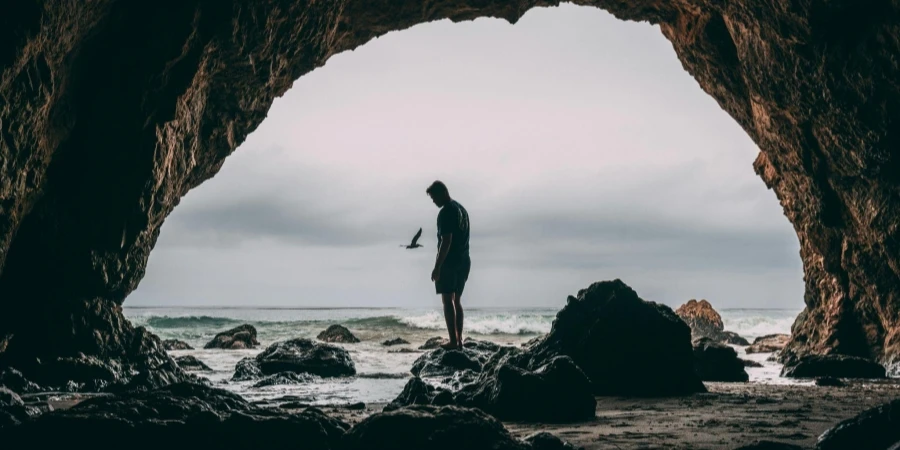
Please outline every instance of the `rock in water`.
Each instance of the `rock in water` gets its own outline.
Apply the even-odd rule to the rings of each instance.
[[[394,338],[396,339],[387,340],[381,343],[384,346],[407,345],[411,343],[405,340],[406,339],[398,338]]]
[[[162,341],[163,347],[167,350],[192,350],[193,348],[188,344],[182,341],[175,339],[168,339]]]
[[[900,398],[889,403],[867,410],[852,418],[842,421],[821,435],[818,440],[815,450],[842,450],[862,448],[869,450],[895,450],[900,442]]]
[[[336,343],[357,343],[361,341],[355,336],[345,327],[341,325],[335,324],[330,326],[324,331],[317,335],[317,339],[325,342]]]
[[[233,380],[237,381],[254,379],[261,375],[271,375],[283,372],[291,372],[299,374],[309,374],[324,377],[332,377],[351,376],[356,374],[355,366],[347,351],[339,347],[327,344],[318,343],[304,338],[298,338],[272,344],[254,358],[246,358],[238,362]]]
[[[430,350],[437,349],[445,343],[450,342],[445,338],[437,337],[433,337],[428,339],[425,343],[417,348],[420,350]]]
[[[695,372],[690,328],[667,306],[643,300],[629,287],[619,279],[612,281],[598,282],[579,292],[577,297],[569,297],[567,304],[557,315],[550,332],[542,341],[533,345],[528,351],[534,359],[548,361],[556,356],[567,355],[592,381],[595,393],[599,395],[652,396],[678,395],[707,391]]]
[[[842,378],[854,378],[877,379],[886,377],[885,368],[879,364],[864,358],[844,355],[833,354],[829,355],[810,355],[786,361],[781,374],[783,377],[800,378],[811,378],[827,376]]]
[[[252,349],[259,345],[257,338],[257,330],[251,325],[245,324],[235,328],[219,333],[209,342],[203,347],[206,349]]]
[[[453,406],[444,406],[440,407],[420,405],[374,414],[364,419],[347,432],[344,439],[344,450],[392,449],[449,450],[471,449],[476,450],[532,450],[555,449],[560,447],[540,447],[531,442],[517,440],[507,431],[499,421],[479,410]],[[536,439],[537,445],[550,445],[550,439],[544,437]]]
[[[339,447],[342,436],[349,426],[325,415],[317,409],[309,408],[299,413],[290,413],[273,408],[255,407],[236,394],[200,385],[183,383],[148,392],[129,392],[107,397],[97,397],[82,402],[72,408],[51,412],[4,431],[4,438],[9,442],[27,442],[31,448],[70,448],[73,436],[94,436],[103,437],[91,443],[90,448],[100,450],[121,450],[127,441],[127,447],[147,449],[195,450],[201,448],[240,449],[238,448],[296,449],[299,441],[304,449],[331,450]]]
[[[281,385],[304,384],[315,380],[315,376],[307,374],[300,374],[292,372],[279,372],[277,374],[266,376],[261,379],[252,386],[255,388],[270,386]]]
[[[757,368],[762,367],[764,366],[760,363],[752,360],[745,359],[741,359],[741,361],[744,367],[752,367]]]
[[[691,300],[679,307],[675,312],[691,329],[693,339],[705,337],[720,342],[736,345],[741,345],[745,346],[750,344],[745,339],[733,332],[728,332],[724,331],[724,324],[720,315],[707,300]]]
[[[744,362],[738,358],[736,351],[728,346],[708,338],[700,338],[693,341],[693,349],[696,372],[703,381],[745,382],[750,379],[744,368]]]
[[[745,349],[745,353],[767,353],[780,351],[786,346],[790,339],[790,335],[784,334],[771,334],[768,335],[757,337],[750,346]]]
[[[190,371],[211,371],[212,369],[204,363],[195,357],[190,355],[186,355],[184,356],[180,356],[175,359],[176,362],[182,369]]]

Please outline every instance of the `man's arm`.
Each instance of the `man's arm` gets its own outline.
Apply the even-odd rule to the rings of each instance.
[[[441,268],[446,258],[450,248],[452,240],[453,235],[452,234],[446,234],[441,236],[441,245],[438,253],[436,259],[434,268],[432,274],[432,281],[438,281],[440,274]]]

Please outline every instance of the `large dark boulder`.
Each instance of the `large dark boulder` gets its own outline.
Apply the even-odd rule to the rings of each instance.
[[[257,339],[257,330],[252,325],[244,324],[229,330],[218,333],[213,339],[204,346],[205,349],[251,349],[260,345]]]
[[[323,377],[332,377],[351,376],[356,374],[355,365],[346,350],[336,346],[315,342],[309,339],[298,338],[272,344],[254,358],[245,358],[238,362],[235,374],[232,379],[236,381],[251,380],[263,375],[271,375],[283,372],[293,372],[299,374],[308,374]]]
[[[679,395],[706,391],[695,370],[690,328],[667,306],[643,300],[626,284],[618,280],[598,282],[580,291],[576,297],[569,297],[567,304],[557,315],[549,334],[527,350],[536,361],[548,361],[557,356],[569,356],[592,381],[595,393],[600,395],[650,396]]]
[[[183,355],[175,358],[176,363],[183,369],[189,371],[211,371],[212,369],[207,365],[195,357],[190,355]]]
[[[479,410],[454,406],[433,406],[417,405],[375,414],[364,419],[347,432],[344,438],[344,450],[396,449],[447,450],[471,449],[476,450],[552,450],[566,447],[554,447],[550,444],[560,444],[546,437],[535,438],[530,442],[515,439],[498,420]]]
[[[886,378],[885,368],[879,364],[864,358],[835,354],[830,355],[809,355],[786,361],[781,373],[782,377],[799,378],[813,378],[827,376],[841,378],[862,378],[869,379]]]
[[[896,450],[900,441],[900,398],[884,405],[867,410],[852,418],[842,421],[822,434],[819,438],[816,446],[816,450],[842,450],[851,449],[882,450]]]
[[[238,395],[222,390],[194,384],[182,383],[147,392],[129,392],[111,396],[88,399],[71,408],[48,413],[17,426],[0,430],[0,442],[26,442],[30,448],[69,448],[76,436],[94,436],[90,448],[97,450],[119,450],[123,448],[185,450],[204,448],[237,449],[243,448],[296,449],[299,441],[304,449],[331,450],[337,448],[348,425],[311,408],[299,413],[289,413],[276,408],[260,408],[252,405]]]
[[[357,343],[361,341],[355,336],[345,327],[341,325],[335,324],[328,327],[328,328],[317,335],[317,339],[324,342],[337,343]]]
[[[695,368],[696,372],[703,381],[745,382],[750,379],[745,369],[745,363],[737,357],[737,352],[731,347],[708,338],[701,338],[693,340],[693,349]]]
[[[463,350],[445,350],[440,348],[427,353],[416,359],[410,371],[414,376],[430,377],[451,375],[457,371],[470,370],[477,372],[481,371],[482,365],[478,355],[475,352]]]
[[[162,341],[163,346],[167,351],[176,350],[191,350],[194,348],[185,342],[175,339],[167,339]]]
[[[729,344],[746,346],[750,343],[735,333],[724,330],[724,324],[720,315],[706,299],[697,301],[692,299],[679,307],[675,312],[691,329],[693,339],[706,337],[715,341],[722,342]]]
[[[771,334],[758,337],[754,340],[752,344],[745,349],[745,353],[770,353],[780,351],[787,345],[790,339],[790,335],[786,334]]]

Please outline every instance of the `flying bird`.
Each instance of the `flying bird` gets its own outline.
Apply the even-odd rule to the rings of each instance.
[[[401,245],[401,247],[405,247],[407,249],[413,249],[418,248],[423,246],[417,243],[417,242],[420,237],[422,233],[422,228],[420,227],[418,231],[412,239],[411,243],[408,245]]]

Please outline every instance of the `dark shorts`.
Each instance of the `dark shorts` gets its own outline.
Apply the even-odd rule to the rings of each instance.
[[[471,263],[470,258],[465,258],[463,261],[450,263],[445,262],[441,269],[441,274],[439,279],[435,284],[436,294],[455,293],[460,296],[463,291],[470,271]]]

